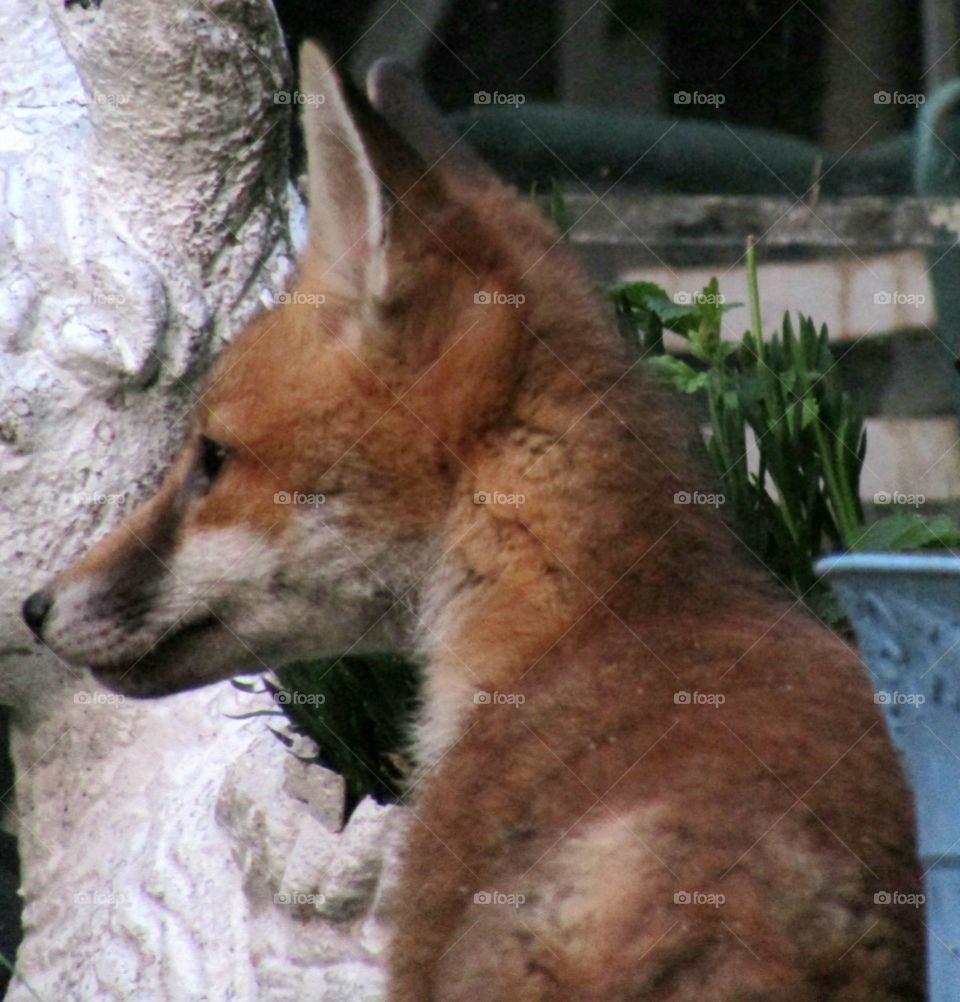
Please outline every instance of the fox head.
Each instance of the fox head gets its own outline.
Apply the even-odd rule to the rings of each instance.
[[[371,96],[383,115],[351,97],[320,50],[308,43],[302,51],[302,92],[313,96],[302,114],[309,164],[309,238],[292,285],[276,307],[252,321],[217,359],[190,423],[189,431],[158,492],[90,550],[26,601],[23,615],[34,633],[66,662],[87,666],[110,689],[136,696],[159,696],[306,656],[405,648],[417,626],[418,583],[441,554],[444,524],[452,507],[470,503],[484,459],[484,434],[504,417],[522,374],[532,318],[524,301],[525,271],[560,239],[539,215],[460,151],[418,104],[417,86],[396,67],[382,66],[372,75]]]

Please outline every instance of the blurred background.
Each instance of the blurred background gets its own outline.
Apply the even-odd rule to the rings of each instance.
[[[290,39],[316,34],[355,67],[387,50],[421,66],[433,97],[447,110],[471,104],[480,84],[524,94],[528,101],[556,101],[723,121],[773,129],[843,150],[866,139],[872,144],[910,125],[914,108],[906,104],[874,105],[873,94],[880,89],[908,94],[927,89],[955,75],[956,4],[925,0],[718,0],[710,5],[686,0],[540,0],[435,0],[405,3],[392,0],[333,0],[322,5],[282,0],[275,5]],[[673,96],[680,91],[723,94],[723,105],[676,105]]]
[[[929,198],[960,195],[960,127],[955,113],[960,4],[941,0],[717,0],[709,5],[682,0],[333,0],[323,5],[281,0],[276,5],[293,53],[303,36],[320,37],[359,83],[376,57],[394,54],[419,69],[432,96],[470,143],[524,191],[561,185],[570,235],[599,280],[650,279],[687,302],[715,274],[727,302],[745,302],[744,244],[749,233],[759,238],[760,288],[766,321],[778,325],[784,310],[801,311],[828,325],[843,380],[868,418],[869,455],[862,482],[865,505],[904,493],[922,497],[928,511],[955,508],[960,489],[956,426],[960,264],[955,249],[960,218],[946,203],[937,209]],[[748,321],[744,309],[728,313],[729,336],[740,336]]]

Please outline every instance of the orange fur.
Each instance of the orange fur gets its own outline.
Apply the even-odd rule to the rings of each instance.
[[[398,601],[378,605],[375,581],[349,608],[359,638],[397,619],[390,637],[426,658],[426,706],[403,867],[392,909],[396,930],[390,965],[390,1002],[747,1002],[888,1002],[923,998],[921,923],[916,909],[874,904],[876,891],[918,889],[910,797],[855,653],[774,586],[712,509],[674,504],[674,492],[709,488],[693,422],[681,401],[655,387],[628,355],[609,316],[554,230],[512,192],[478,169],[441,164],[428,172],[388,128],[360,115],[365,153],[336,118],[337,141],[371,163],[393,196],[383,262],[351,258],[355,244],[329,248],[318,213],[351,204],[337,223],[345,232],[362,214],[349,178],[314,175],[311,246],[292,289],[297,295],[326,295],[322,305],[285,304],[255,321],[218,359],[184,449],[159,498],[53,583],[51,593],[152,559],[136,543],[164,524],[165,547],[178,556],[222,530],[239,530],[278,566],[259,598],[291,632],[299,615],[287,597],[316,585],[316,602],[331,601],[344,576],[301,557],[303,512],[272,502],[277,490],[327,493],[333,515],[313,524],[342,538],[358,582],[368,570]],[[100,675],[123,691],[160,692],[210,681],[245,666],[219,650],[215,625],[210,642],[178,647],[177,663],[156,655]],[[214,608],[246,643],[269,650],[267,626],[250,629],[252,572]],[[223,472],[200,492],[191,484],[202,435],[230,450]],[[521,297],[517,305],[476,303],[484,289]],[[477,491],[522,496],[516,503],[475,504]],[[680,691],[724,698],[722,705],[677,703]],[[389,279],[374,298],[358,286],[384,270]],[[313,122],[314,142],[324,142],[326,119]]]

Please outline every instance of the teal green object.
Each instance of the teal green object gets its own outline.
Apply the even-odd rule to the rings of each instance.
[[[909,194],[912,186],[912,136],[904,135],[861,152],[843,155],[783,133],[706,121],[548,103],[519,105],[476,106],[447,116],[458,133],[466,133],[469,144],[502,174],[520,186],[578,179],[597,185],[599,193],[614,183],[636,184],[666,191],[717,194],[748,194],[802,197],[822,178],[821,192],[826,195]]]
[[[933,196],[955,196],[960,195],[960,80],[955,80],[939,88],[920,107],[916,125],[916,137],[915,186],[918,194]]]
[[[960,81],[952,81],[936,91],[921,107],[916,126],[915,188],[918,195],[957,198],[960,192]],[[936,249],[928,254],[931,280],[946,364],[955,364],[960,352],[960,327],[957,322],[960,312],[960,250],[955,247],[948,249]],[[958,388],[954,406],[960,414],[960,386]]]
[[[827,557],[817,563],[816,572],[825,575],[854,627],[866,667],[892,739],[899,752],[916,798],[918,847],[923,867],[927,934],[928,996],[932,1002],[960,1002],[960,556],[865,553]]]

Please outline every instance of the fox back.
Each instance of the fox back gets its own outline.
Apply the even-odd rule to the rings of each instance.
[[[771,582],[712,508],[675,504],[676,492],[709,489],[694,422],[680,402],[647,380],[556,230],[445,133],[411,79],[390,64],[375,69],[369,86],[374,109],[349,98],[321,51],[307,44],[301,59],[309,169],[309,236],[297,274],[278,306],[253,321],[219,357],[193,416],[189,433],[157,494],[33,598],[28,620],[46,644],[120,693],[155,697],[304,656],[404,651],[425,665],[402,869],[392,900],[391,1002],[746,1002],[890,1002],[923,996],[921,921],[916,908],[884,904],[892,892],[918,891],[910,797],[855,653]]]

